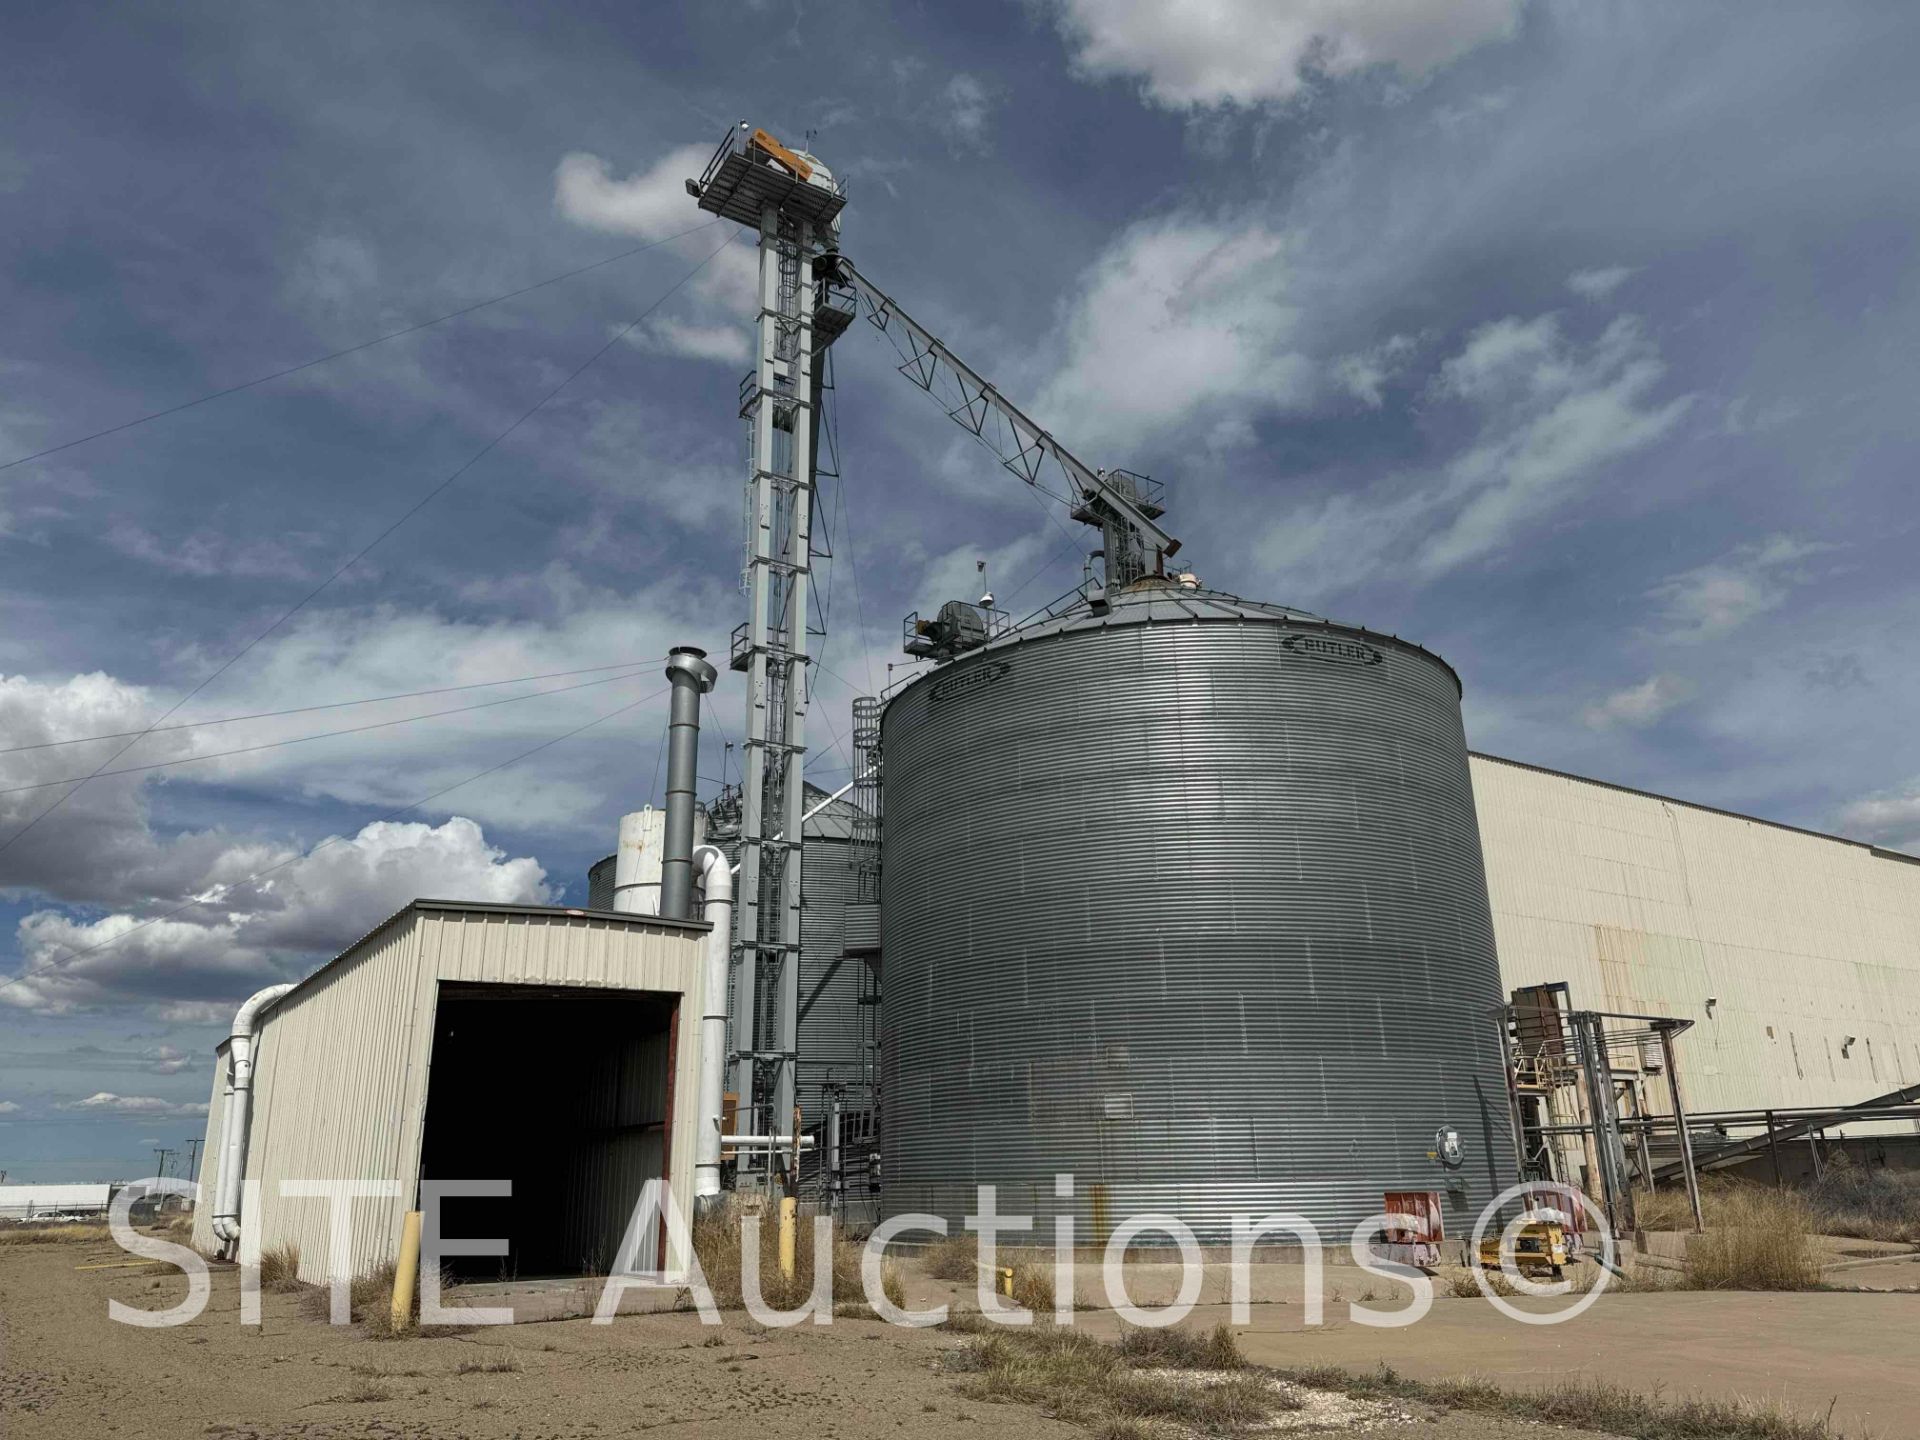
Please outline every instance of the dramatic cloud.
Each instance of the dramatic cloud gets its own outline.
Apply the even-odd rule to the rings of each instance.
[[[580,151],[562,157],[555,174],[555,205],[563,216],[575,223],[599,231],[629,235],[648,240],[660,240],[693,227],[706,218],[686,192],[685,182],[702,174],[713,147],[693,144],[669,150],[646,171],[615,180],[608,160]]]
[[[308,958],[339,950],[384,917],[418,897],[509,903],[541,903],[551,896],[542,867],[531,858],[508,859],[471,820],[455,817],[440,825],[376,823],[349,837],[331,837],[307,851],[274,859],[271,874],[211,886],[199,897],[203,903],[169,917],[146,920],[130,912],[84,922],[52,909],[29,913],[17,925],[23,977],[0,990],[0,1004],[57,1012],[122,1003],[196,1002],[216,1006],[262,984],[303,971]],[[246,864],[260,853],[249,849]]]
[[[1422,547],[1420,562],[1429,573],[1440,573],[1497,551],[1517,528],[1553,507],[1569,490],[1609,464],[1668,435],[1688,409],[1691,396],[1658,401],[1654,394],[1666,372],[1657,348],[1636,317],[1620,316],[1588,347],[1567,339],[1553,315],[1526,321],[1509,318],[1481,327],[1441,370],[1438,393],[1460,399],[1483,413],[1483,429],[1474,444],[1448,466],[1445,490],[1458,507],[1442,529]]]
[[[1365,583],[1387,572],[1429,580],[1491,558],[1583,494],[1616,462],[1673,432],[1692,400],[1658,395],[1666,371],[1657,347],[1637,318],[1623,315],[1585,344],[1566,334],[1557,315],[1509,317],[1477,327],[1440,365],[1427,388],[1429,417],[1450,431],[1465,425],[1465,437],[1429,466],[1407,468],[1378,482],[1362,494],[1339,492],[1296,506],[1259,536],[1259,560],[1272,574],[1287,576],[1303,599]],[[1365,402],[1374,372],[1348,370],[1348,387]],[[1398,364],[1413,347],[1396,340],[1379,352]]]
[[[1640,728],[1652,725],[1689,699],[1694,693],[1694,686],[1682,677],[1661,672],[1639,684],[1614,692],[1586,708],[1582,716],[1587,726],[1602,730],[1617,727]]]
[[[1332,375],[1336,384],[1370,409],[1378,410],[1384,405],[1386,385],[1404,372],[1417,347],[1414,338],[1404,335],[1395,335],[1386,341],[1365,351],[1342,356],[1333,363]]]
[[[1835,828],[1844,835],[1920,857],[1920,779],[1914,779],[1901,788],[1872,795],[1848,804],[1839,811],[1835,821]]]
[[[1568,289],[1583,299],[1597,302],[1610,297],[1616,289],[1636,272],[1632,267],[1612,266],[1577,271],[1567,278]]]
[[[657,242],[678,235],[673,248],[684,257],[701,259],[701,267],[686,290],[701,318],[692,324],[666,315],[651,318],[635,337],[645,348],[694,359],[744,363],[750,354],[747,327],[756,311],[757,253],[751,246],[730,244],[732,223],[686,234],[710,218],[687,193],[685,181],[700,176],[712,152],[711,146],[689,145],[669,151],[646,172],[615,180],[608,160],[581,151],[564,156],[555,171],[555,207],[562,217],[585,228]]]
[[[182,1103],[151,1096],[131,1096],[102,1091],[62,1106],[67,1109],[102,1111],[108,1113],[127,1115],[179,1116],[205,1116],[209,1107],[204,1103]]]
[[[947,134],[958,149],[976,149],[984,146],[992,104],[992,95],[988,87],[977,77],[964,73],[954,75],[942,92],[943,120]]]
[[[739,324],[702,326],[668,318],[652,322],[636,333],[636,342],[643,347],[695,359],[721,362],[736,367],[748,367],[753,360],[749,328]]]
[[[1756,617],[1780,606],[1795,585],[1807,577],[1799,562],[1833,547],[1799,541],[1787,536],[1777,536],[1739,547],[1719,561],[1673,576],[1654,588],[1649,594],[1662,605],[1662,638],[1686,643],[1719,639]]]
[[[1130,229],[1095,262],[1070,308],[1064,362],[1036,403],[1036,412],[1072,443],[1120,446],[1228,411],[1259,411],[1302,404],[1316,391],[1315,365],[1295,349],[1298,309],[1288,259],[1294,240],[1258,221],[1213,221],[1182,215],[1147,221]]]
[[[1053,9],[1077,71],[1088,78],[1139,77],[1145,96],[1157,105],[1177,109],[1291,100],[1317,75],[1342,76],[1376,65],[1394,66],[1410,77],[1419,77],[1482,44],[1513,35],[1524,0],[1288,0],[1212,0],[1202,5],[1170,5],[1158,0],[1058,0]]]

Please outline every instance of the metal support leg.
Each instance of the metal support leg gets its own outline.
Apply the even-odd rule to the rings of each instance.
[[[1688,1123],[1683,1103],[1671,1030],[1662,1025],[1660,1033],[1663,1061],[1667,1074],[1685,1182],[1696,1234],[1704,1230],[1703,1215]]]

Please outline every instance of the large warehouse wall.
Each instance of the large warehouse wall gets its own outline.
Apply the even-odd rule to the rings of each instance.
[[[1690,1109],[1704,1111],[1855,1103],[1920,1081],[1920,861],[1867,846],[1476,754],[1471,763],[1502,977],[1507,987],[1566,980],[1575,1007],[1684,1017],[1697,1023],[1679,1042],[1683,1092]]]

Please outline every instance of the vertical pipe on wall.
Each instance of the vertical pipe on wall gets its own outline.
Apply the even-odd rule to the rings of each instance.
[[[699,1061],[694,1195],[696,1206],[711,1205],[721,1191],[722,1134],[726,1061],[727,987],[732,947],[733,878],[725,853],[716,847],[703,844],[692,858],[702,882],[705,918],[713,927],[706,941]]]
[[[241,1232],[242,1183],[248,1149],[255,1032],[263,1010],[295,988],[292,984],[280,984],[257,991],[237,1011],[229,1039],[229,1091],[223,1117],[221,1154],[213,1228],[215,1235],[225,1241],[237,1240]]]
[[[665,832],[661,881],[660,914],[667,919],[687,919],[691,914],[692,858],[694,846],[694,814],[701,697],[712,689],[718,674],[700,649],[682,645],[671,650],[665,671],[672,685],[668,736]]]
[[[844,1173],[841,1093],[836,1089],[831,1093],[826,1135],[826,1168],[829,1179],[829,1213],[836,1221],[844,1218]]]

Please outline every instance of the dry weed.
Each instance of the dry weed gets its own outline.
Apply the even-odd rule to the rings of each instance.
[[[0,1227],[0,1245],[20,1245],[82,1243],[108,1240],[112,1237],[107,1225],[90,1222],[67,1222],[48,1224],[23,1222]]]
[[[694,1249],[715,1304],[724,1311],[744,1308],[742,1249],[743,1210],[732,1203],[716,1213],[697,1219],[693,1228]],[[760,1217],[758,1253],[760,1283],[765,1304],[777,1310],[791,1310],[805,1303],[814,1290],[814,1253],[813,1217],[802,1217],[795,1250],[795,1274],[790,1278],[781,1275],[778,1263],[778,1225],[774,1216]],[[836,1236],[832,1246],[832,1272],[828,1290],[836,1315],[869,1314],[862,1276],[863,1245]],[[905,1305],[904,1286],[897,1264],[889,1258],[881,1262],[882,1293],[895,1306]]]
[[[1297,1385],[1362,1397],[1420,1401],[1451,1409],[1643,1440],[1844,1440],[1824,1419],[1803,1418],[1770,1402],[1665,1397],[1590,1378],[1572,1379],[1536,1389],[1508,1390],[1480,1377],[1426,1383],[1406,1379],[1385,1366],[1369,1374],[1356,1374],[1328,1366],[1278,1372]]]
[[[1811,1239],[1815,1224],[1813,1210],[1799,1196],[1745,1185],[1722,1193],[1714,1207],[1713,1222],[1706,1233],[1690,1238],[1683,1275],[1688,1289],[1805,1290],[1819,1284],[1819,1263]]]
[[[1275,1413],[1298,1408],[1301,1403],[1263,1377],[1241,1374],[1242,1361],[1231,1334],[1223,1326],[1209,1334],[1179,1330],[1135,1330],[1109,1346],[1073,1330],[1040,1326],[1005,1329],[976,1320],[953,1326],[975,1336],[951,1366],[969,1374],[961,1389],[976,1398],[1034,1404],[1065,1420],[1092,1427],[1097,1434],[1117,1440],[1168,1433],[1233,1434],[1266,1428]]]
[[[263,1251],[259,1261],[259,1282],[263,1290],[280,1293],[296,1292],[303,1287],[299,1278],[300,1252],[297,1246],[290,1243],[284,1243]]]
[[[931,1277],[954,1282],[973,1282],[977,1276],[978,1256],[977,1238],[970,1234],[950,1237],[926,1248],[921,1258],[922,1267]]]

